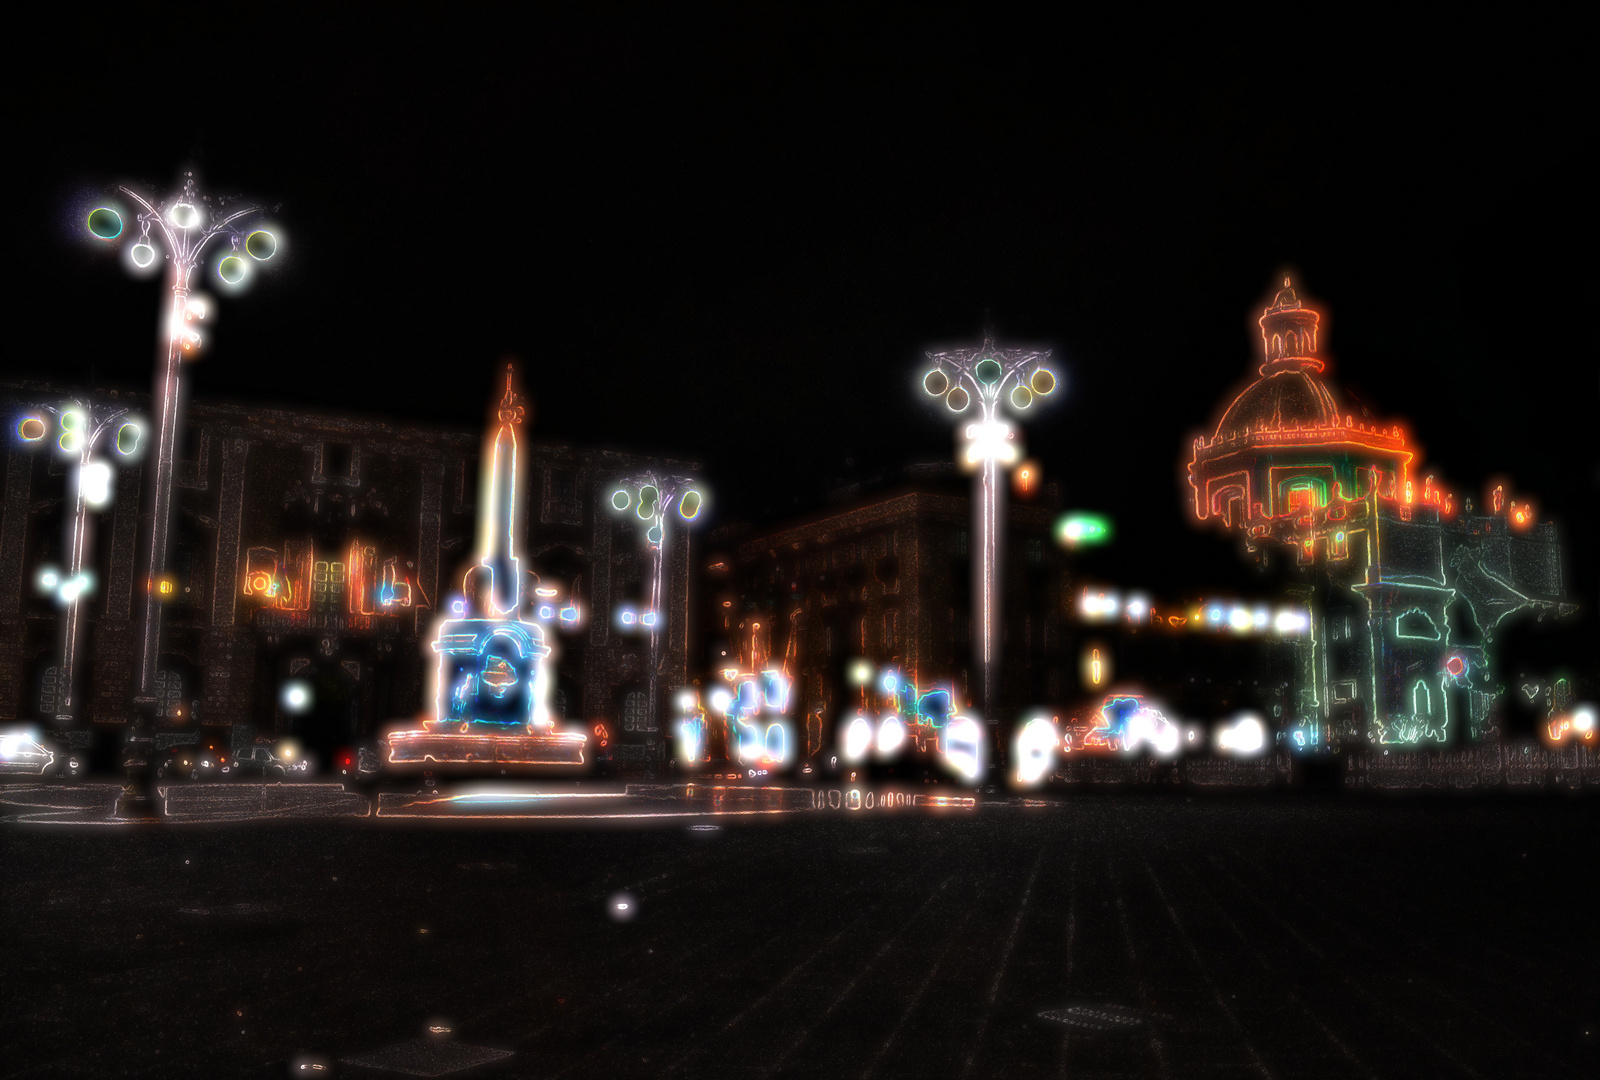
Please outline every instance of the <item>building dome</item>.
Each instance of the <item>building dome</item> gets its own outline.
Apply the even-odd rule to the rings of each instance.
[[[1338,425],[1341,413],[1331,391],[1315,372],[1305,368],[1295,367],[1264,374],[1244,390],[1225,411],[1215,434],[1220,439],[1253,431],[1280,430],[1287,428],[1324,428]]]
[[[1227,406],[1212,438],[1195,438],[1189,470],[1197,517],[1263,536],[1276,520],[1303,520],[1306,506],[1325,507],[1337,500],[1351,501],[1377,490],[1389,497],[1406,490],[1408,464],[1413,456],[1399,427],[1384,429],[1355,421],[1354,415],[1343,413],[1324,375],[1326,365],[1317,357],[1319,313],[1302,303],[1287,278],[1259,319],[1264,357],[1256,378]]]
[[[1264,356],[1258,379],[1243,391],[1226,410],[1215,434],[1218,439],[1248,432],[1289,428],[1323,428],[1339,425],[1341,415],[1337,402],[1320,376],[1326,366],[1316,355],[1319,314],[1301,304],[1287,276],[1272,302],[1259,318]]]

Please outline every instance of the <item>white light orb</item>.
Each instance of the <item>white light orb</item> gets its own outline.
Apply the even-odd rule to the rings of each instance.
[[[984,737],[981,723],[969,716],[957,716],[948,723],[943,732],[943,754],[946,765],[968,782],[976,782],[982,774]]]
[[[887,759],[898,753],[906,742],[906,727],[897,714],[891,713],[885,715],[880,722],[876,736],[875,745],[877,755],[882,759]]]
[[[173,225],[181,229],[188,230],[198,227],[201,223],[202,217],[200,210],[191,203],[181,202],[170,207],[167,213],[167,219]]]
[[[111,503],[113,494],[112,485],[112,470],[108,462],[100,459],[94,459],[80,466],[78,480],[80,493],[89,505],[97,509],[105,507]]]
[[[280,703],[285,711],[295,715],[300,715],[309,711],[314,703],[314,694],[311,686],[306,680],[290,679],[283,684],[280,691]]]
[[[842,739],[842,755],[848,763],[855,764],[864,759],[872,743],[874,734],[871,722],[865,716],[857,715],[846,724]]]
[[[1016,740],[1016,776],[1018,783],[1024,786],[1037,786],[1053,770],[1059,739],[1058,730],[1048,717],[1034,717],[1022,726]]]
[[[1229,722],[1218,727],[1214,734],[1213,743],[1219,752],[1238,757],[1250,757],[1259,756],[1266,746],[1266,728],[1258,714],[1246,712],[1238,714]]]

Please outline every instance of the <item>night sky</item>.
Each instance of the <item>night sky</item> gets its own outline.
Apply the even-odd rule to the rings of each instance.
[[[118,179],[167,186],[189,161],[208,190],[280,203],[285,251],[245,295],[222,299],[206,358],[189,369],[195,395],[463,426],[481,422],[502,360],[517,357],[535,401],[534,438],[669,454],[703,462],[717,520],[773,521],[818,507],[828,487],[953,452],[953,426],[916,387],[924,349],[977,342],[988,309],[1002,343],[1053,347],[1067,388],[1026,422],[1026,444],[1072,505],[1112,513],[1120,538],[1088,568],[1158,594],[1251,585],[1231,542],[1190,531],[1182,469],[1190,441],[1260,364],[1256,319],[1285,271],[1319,308],[1334,381],[1382,416],[1409,420],[1428,466],[1472,496],[1491,473],[1507,473],[1563,525],[1579,618],[1546,643],[1569,659],[1595,656],[1596,402],[1592,86],[1578,36],[1535,25],[1376,27],[1357,45],[1325,26],[1264,25],[1244,37],[1211,25],[1160,43],[1087,25],[985,25],[964,17],[844,19],[793,8],[786,14],[562,19],[511,24],[459,11],[443,24],[391,12],[342,24],[265,17],[258,25],[145,34],[131,21],[91,40],[51,39],[13,131],[12,169],[25,210],[9,229],[18,320],[6,374],[148,389],[161,291],[81,236],[83,209]],[[173,77],[175,37],[191,60]]]

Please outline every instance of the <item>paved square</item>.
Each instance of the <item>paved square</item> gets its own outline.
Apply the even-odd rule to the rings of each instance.
[[[448,1023],[461,1046],[514,1050],[485,1074],[552,1077],[1553,1077],[1593,1075],[1597,1046],[1592,871],[1600,859],[1592,800],[1123,796],[1094,793],[1053,806],[984,806],[971,810],[811,811],[695,829],[688,824],[519,827],[369,820],[105,828],[11,825],[4,830],[8,1076],[286,1075],[297,1056],[342,1063]],[[623,890],[636,899],[632,921],[614,921],[608,900]]]

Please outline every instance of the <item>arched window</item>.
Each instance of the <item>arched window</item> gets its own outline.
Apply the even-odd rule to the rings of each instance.
[[[1281,335],[1274,334],[1272,339],[1271,350],[1273,358],[1280,358],[1284,355],[1283,351],[1284,347]]]
[[[1286,355],[1295,356],[1299,355],[1299,341],[1297,335],[1291,332],[1286,337]]]
[[[1419,679],[1414,685],[1412,695],[1412,712],[1415,717],[1432,716],[1431,694],[1425,682]]]
[[[1395,634],[1399,638],[1437,641],[1441,639],[1439,628],[1429,615],[1419,609],[1413,608],[1397,616]]]

